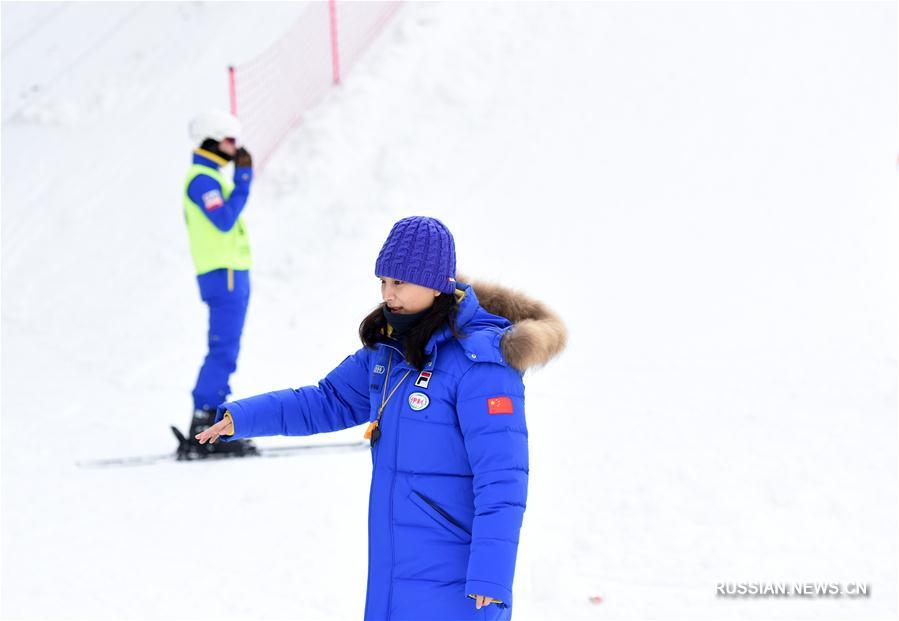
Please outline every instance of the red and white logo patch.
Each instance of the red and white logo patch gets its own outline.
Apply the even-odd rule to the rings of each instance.
[[[427,389],[432,373],[427,371],[422,371],[416,381],[414,386]]]
[[[210,190],[202,195],[204,206],[208,212],[223,206],[224,202],[220,192],[221,191],[217,190]]]
[[[488,414],[492,415],[497,414],[513,414],[513,403],[510,397],[503,396],[498,397],[488,398],[487,402],[488,408]]]

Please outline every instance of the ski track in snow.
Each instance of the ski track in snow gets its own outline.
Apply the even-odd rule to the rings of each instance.
[[[354,330],[379,299],[372,264],[392,222],[412,213],[439,216],[455,233],[460,272],[518,287],[553,305],[570,325],[571,346],[561,359],[527,376],[531,485],[516,571],[516,619],[621,619],[880,618],[896,615],[896,103],[895,6],[889,3],[407,4],[346,81],[303,120],[255,182],[246,215],[254,252],[253,290],[233,396],[313,383],[358,347]],[[191,269],[179,198],[189,155],[186,122],[196,110],[227,103],[225,66],[251,57],[280,35],[306,7],[291,3],[3,4],[2,615],[11,618],[119,619],[124,618],[360,618],[365,601],[369,459],[365,452],[240,462],[192,463],[97,471],[75,468],[78,460],[173,450],[169,424],[187,425],[192,384],[205,348],[205,317]],[[874,594],[867,600],[715,599],[715,582],[868,581]],[[362,427],[306,441],[357,441]],[[215,583],[227,583],[228,597],[209,596]],[[272,437],[266,447],[297,442]]]

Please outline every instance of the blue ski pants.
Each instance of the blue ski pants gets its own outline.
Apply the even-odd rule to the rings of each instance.
[[[201,298],[209,307],[208,351],[198,375],[195,387],[192,392],[195,409],[214,409],[227,398],[231,391],[229,384],[230,375],[235,371],[240,347],[240,341],[250,294],[249,272],[244,270],[218,269],[197,276]]]

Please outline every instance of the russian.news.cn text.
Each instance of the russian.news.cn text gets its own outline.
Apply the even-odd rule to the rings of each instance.
[[[727,583],[716,583],[716,597],[737,598],[788,598],[792,597],[815,598],[865,598],[870,596],[871,589],[869,584],[860,582],[731,582]]]

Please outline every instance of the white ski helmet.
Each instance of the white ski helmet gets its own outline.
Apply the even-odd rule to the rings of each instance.
[[[227,137],[233,138],[239,142],[242,129],[241,122],[234,116],[219,109],[210,109],[194,117],[189,124],[189,133],[192,140],[196,143],[200,143],[209,137],[219,142]]]

